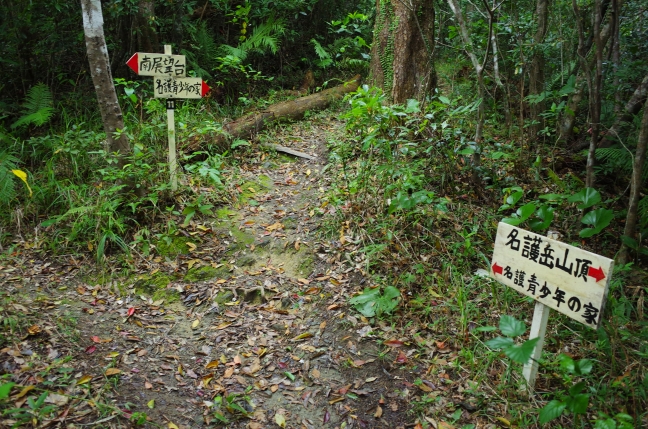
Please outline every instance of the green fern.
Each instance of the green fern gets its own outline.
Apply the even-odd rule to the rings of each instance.
[[[254,30],[252,34],[236,47],[228,45],[222,45],[222,49],[226,55],[230,55],[244,61],[250,53],[256,53],[263,54],[269,52],[276,54],[279,48],[279,41],[278,37],[285,33],[285,26],[282,20],[270,17],[266,22],[257,26]]]
[[[276,54],[279,48],[279,43],[278,36],[283,35],[285,31],[285,26],[282,20],[276,19],[272,16],[266,22],[256,27],[252,35],[239,45],[239,49],[249,52],[265,53],[269,51],[274,54]]]
[[[194,70],[200,77],[211,77],[209,70],[213,70],[217,65],[217,60],[220,51],[219,47],[216,43],[212,34],[208,28],[206,22],[202,20],[192,31],[193,45],[192,43],[193,52],[183,51],[183,55],[186,55],[190,65],[191,70]]]
[[[17,169],[18,159],[9,153],[4,151],[0,151],[0,204],[8,204],[16,195],[14,184],[15,175],[11,171]]]
[[[38,83],[28,91],[23,107],[22,116],[10,126],[14,129],[24,126],[32,125],[41,126],[49,121],[53,115],[54,111],[53,106],[53,96],[48,86],[43,83]]]
[[[641,228],[642,229],[647,229],[648,227],[648,196],[644,196],[639,202],[638,205],[638,219],[640,220]]]
[[[634,156],[624,148],[619,148],[613,147],[611,148],[603,148],[597,149],[595,153],[598,164],[597,170],[603,173],[617,174],[622,173],[628,175],[632,174]],[[642,173],[642,181],[645,182],[648,180],[648,164],[645,164]]]
[[[333,63],[331,56],[321,44],[315,39],[311,39],[311,42],[314,46],[315,51],[319,59],[314,63],[320,67],[324,68]]]

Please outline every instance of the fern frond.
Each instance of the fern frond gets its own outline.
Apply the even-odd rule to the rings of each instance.
[[[43,83],[38,83],[28,91],[23,107],[23,116],[11,125],[12,129],[27,125],[33,124],[37,126],[41,126],[49,121],[53,115],[54,111],[52,106],[53,102],[53,96],[48,86]]]
[[[311,42],[314,46],[315,51],[318,56],[321,60],[326,60],[331,59],[331,56],[326,50],[317,40],[311,38]]]
[[[192,45],[192,52],[187,51],[183,51],[183,54],[186,55],[191,69],[197,72],[198,75],[204,77],[211,77],[207,70],[212,70],[216,67],[219,54],[219,47],[216,43],[212,34],[208,28],[206,22],[202,20],[197,27],[191,28],[193,42]]]
[[[245,41],[240,44],[238,48],[245,51],[263,53],[269,51],[274,54],[278,51],[279,45],[279,41],[278,36],[283,35],[285,31],[285,25],[281,19],[276,19],[271,16],[266,22],[256,27],[253,32]]]
[[[14,184],[14,179],[15,177],[11,170],[17,169],[18,159],[9,153],[4,151],[0,151],[0,204],[8,204],[16,195]]]
[[[632,172],[632,155],[624,148],[618,148],[613,147],[609,148],[601,148],[596,150],[595,155],[600,164],[607,164],[610,168],[627,174]]]
[[[640,221],[641,228],[644,229],[648,228],[648,196],[645,196],[639,201],[638,206],[638,218]]]

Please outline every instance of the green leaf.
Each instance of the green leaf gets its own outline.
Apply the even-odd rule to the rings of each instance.
[[[539,337],[526,341],[520,345],[516,345],[508,347],[503,350],[506,356],[515,362],[522,364],[526,364],[532,356],[536,344],[539,340]]]
[[[391,285],[385,288],[384,294],[381,295],[379,288],[370,289],[366,287],[362,294],[359,295],[350,299],[350,303],[361,313],[367,317],[379,316],[384,313],[390,314],[398,305],[400,298],[400,291]]]
[[[295,379],[295,376],[290,372],[289,371],[285,371],[284,374],[287,377],[292,381],[296,380]]]
[[[241,413],[245,415],[249,414],[248,413],[246,410],[236,403],[233,402],[229,404],[229,408],[230,408]]]
[[[251,144],[249,141],[241,139],[235,139],[231,144],[231,149],[235,149],[236,147],[243,146],[251,146]]]
[[[548,228],[552,221],[554,217],[554,208],[546,205],[541,205],[535,213],[536,219],[530,220],[529,224],[533,230],[538,231],[544,230]]]
[[[566,197],[565,196],[565,195],[560,194],[556,194],[552,193],[553,194],[546,194],[538,197],[541,199],[543,199],[552,202],[558,202]]]
[[[561,369],[565,372],[572,374],[575,372],[575,361],[570,357],[564,354],[560,354],[558,358],[559,358],[560,364]]]
[[[605,208],[601,208],[588,212],[581,220],[582,223],[589,225],[593,225],[593,228],[586,228],[580,231],[579,236],[583,238],[587,238],[599,233],[606,227],[610,224],[611,220],[614,218],[614,214],[612,210],[604,209]]]
[[[582,359],[575,363],[575,371],[577,375],[585,375],[589,374],[592,370],[593,368],[593,364],[591,360],[587,359]]]
[[[539,416],[539,420],[541,424],[545,424],[554,419],[561,416],[567,405],[563,402],[558,400],[552,400],[540,410]]]
[[[608,419],[597,419],[594,426],[594,429],[616,429],[617,425],[614,419],[610,418],[606,418]]]
[[[460,155],[470,155],[475,153],[475,149],[470,147],[463,149],[458,152],[456,152]]]
[[[569,388],[568,392],[570,396],[575,396],[578,394],[580,394],[585,387],[585,382],[582,382],[582,381],[575,384]]]
[[[508,217],[502,219],[502,222],[509,224],[513,226],[516,226],[522,223],[523,221],[522,219],[518,218],[512,218]]]
[[[447,105],[451,104],[450,100],[447,97],[443,96],[439,96],[438,99],[443,103]]]
[[[502,315],[500,319],[499,327],[501,331],[505,336],[510,337],[516,337],[524,334],[526,330],[525,322],[519,321],[512,316],[508,315]]]
[[[514,205],[515,204],[521,199],[523,195],[523,191],[517,191],[509,195],[506,199],[506,203],[510,205]]]
[[[416,113],[420,112],[420,104],[418,100],[414,99],[408,99],[407,102],[405,110],[406,113]]]
[[[9,382],[1,385],[0,386],[0,400],[5,399],[8,397],[12,387],[16,385],[17,384],[13,382]]]
[[[587,408],[589,403],[589,399],[590,395],[588,394],[578,394],[567,398],[565,402],[566,408],[575,414],[584,414],[587,412]]]
[[[485,326],[481,327],[477,327],[475,330],[479,332],[491,332],[497,330],[497,328],[493,326]]]
[[[582,202],[577,207],[582,210],[593,206],[601,201],[601,196],[599,192],[592,188],[585,188],[580,192],[568,198],[568,202]]]
[[[536,210],[536,208],[535,203],[531,202],[530,202],[519,208],[516,213],[519,217],[521,221],[524,221],[530,217]]]
[[[510,347],[514,345],[514,341],[512,338],[502,337],[500,336],[485,342],[486,346],[496,350],[502,349],[508,347]]]
[[[223,414],[216,412],[215,411],[214,416],[215,418],[221,422],[228,425],[229,421]]]

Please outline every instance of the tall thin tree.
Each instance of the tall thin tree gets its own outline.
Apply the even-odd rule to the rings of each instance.
[[[119,154],[119,166],[125,165],[124,156],[130,152],[130,145],[125,133],[117,133],[124,128],[123,117],[114,86],[109,61],[108,52],[103,29],[103,18],[100,0],[81,0],[85,40],[90,70],[102,118],[108,149]]]

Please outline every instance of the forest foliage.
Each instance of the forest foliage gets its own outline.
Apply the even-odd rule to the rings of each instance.
[[[340,114],[346,125],[346,140],[329,142],[331,173],[336,189],[327,196],[327,203],[336,208],[330,231],[349,231],[364,244],[360,263],[383,279],[384,291],[368,289],[350,302],[367,318],[389,313],[401,305],[434,326],[427,287],[441,283],[465,292],[459,270],[469,273],[488,265],[490,245],[499,220],[545,234],[549,229],[561,232],[564,241],[610,257],[622,255],[610,296],[610,321],[603,332],[581,334],[598,348],[592,352],[603,369],[582,371],[572,358],[550,363],[558,373],[557,389],[565,394],[540,418],[549,420],[569,411],[576,417],[583,408],[569,399],[582,394],[598,406],[594,427],[624,427],[628,413],[637,423],[646,418],[648,384],[642,374],[625,374],[622,382],[610,375],[646,362],[648,354],[643,305],[648,254],[648,167],[640,158],[648,133],[643,120],[648,89],[648,8],[639,0],[456,2],[436,1],[434,65],[438,86],[420,99],[392,105],[389,92],[371,85],[370,52],[377,6],[386,0],[240,0],[174,1],[112,0],[103,2],[104,26],[114,80],[124,117],[124,130],[132,148],[124,164],[106,146],[87,60],[79,3],[59,0],[0,1],[0,53],[0,249],[8,254],[25,250],[89,252],[100,264],[110,255],[153,254],[157,244],[177,234],[179,225],[228,203],[237,186],[222,177],[235,177],[240,153],[249,154],[255,140],[237,139],[224,145],[209,145],[211,137],[223,133],[223,125],[235,118],[292,96],[309,69],[320,89],[362,72],[368,83],[347,98]],[[176,113],[181,163],[187,178],[178,193],[172,192],[166,176],[166,108],[160,100],[151,98],[151,79],[135,77],[124,63],[135,52],[152,48],[160,52],[164,43],[188,58],[188,70],[210,84],[213,92],[202,101],[179,103]],[[603,381],[583,394],[578,377],[594,384],[594,374]],[[623,227],[634,206],[637,225],[629,232]],[[184,150],[191,141],[203,141],[201,152]],[[397,290],[415,292],[399,303]],[[468,317],[462,312],[463,332],[469,332]],[[624,338],[623,347],[615,349],[617,338]],[[604,402],[609,394],[616,398],[614,403]]]

